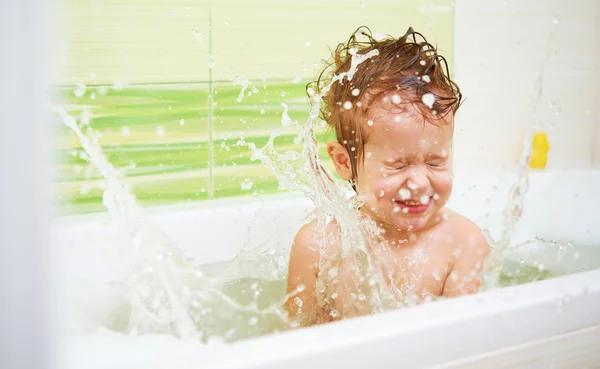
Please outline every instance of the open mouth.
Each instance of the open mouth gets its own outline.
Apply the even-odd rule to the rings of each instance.
[[[428,200],[430,201],[415,200],[411,199],[407,200],[394,200],[394,202],[398,207],[400,212],[404,213],[413,214],[421,214],[425,212],[429,207],[434,197],[429,197]]]

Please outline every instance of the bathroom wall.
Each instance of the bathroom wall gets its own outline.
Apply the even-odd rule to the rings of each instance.
[[[600,166],[599,114],[600,48],[600,2],[585,0],[560,1],[512,0],[457,0],[455,7],[455,76],[466,98],[457,118],[455,149],[456,173],[487,170],[512,169],[520,157],[526,127],[532,123],[547,132],[550,147],[547,169],[587,168]],[[538,73],[543,70],[541,98],[535,98]]]

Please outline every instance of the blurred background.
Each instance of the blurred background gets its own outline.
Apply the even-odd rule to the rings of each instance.
[[[281,125],[282,102],[288,104],[290,117],[303,124],[309,110],[304,86],[315,77],[338,43],[345,42],[355,29],[364,24],[375,34],[402,36],[410,25],[425,35],[449,61],[452,72],[466,99],[457,116],[454,152],[455,172],[459,175],[470,172],[512,170],[519,159],[528,126],[544,132],[549,139],[548,169],[600,167],[600,132],[598,114],[600,83],[600,0],[557,1],[551,0],[402,0],[323,1],[161,0],[62,0],[55,9],[57,30],[52,45],[57,67],[52,79],[51,100],[94,129],[110,162],[122,172],[135,195],[146,206],[265,194],[277,192],[277,182],[264,165],[250,160],[250,149],[235,144],[241,139],[263,146],[273,130]],[[52,175],[57,199],[54,214],[75,214],[101,211],[102,178],[86,161],[77,137],[54,116],[52,148],[56,161]],[[296,128],[291,127],[275,140],[277,151],[300,150]],[[317,134],[320,143],[335,138],[322,129]]]

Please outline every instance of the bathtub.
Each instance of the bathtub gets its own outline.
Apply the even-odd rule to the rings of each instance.
[[[537,237],[580,245],[590,252],[580,255],[577,267],[567,276],[489,291],[471,296],[308,328],[254,338],[226,345],[215,343],[204,345],[195,341],[160,335],[131,336],[100,330],[92,334],[66,334],[57,342],[55,359],[58,367],[83,369],[94,368],[305,368],[310,367],[385,368],[433,366],[439,368],[470,367],[551,367],[597,365],[600,361],[600,275],[598,255],[600,251],[600,219],[597,215],[600,198],[596,192],[600,187],[600,171],[542,171],[532,173],[523,216],[513,238],[513,245]],[[289,247],[296,231],[312,207],[310,202],[294,193],[254,198],[233,199],[148,209],[149,217],[199,263],[213,266],[231,260],[252,231],[252,237],[275,237],[281,247]],[[106,213],[55,219],[51,238],[59,251],[53,261],[58,275],[56,287],[60,289],[60,280],[83,278],[109,281],[113,277],[109,268],[101,263],[101,240],[111,238],[111,230],[105,227]],[[501,229],[500,215],[516,177],[513,173],[489,173],[476,176],[457,175],[449,207],[464,214],[496,236]],[[532,245],[521,257],[542,263],[549,269],[565,267],[546,254],[544,261],[536,255],[536,245]],[[68,325],[69,317],[62,313],[60,326]]]

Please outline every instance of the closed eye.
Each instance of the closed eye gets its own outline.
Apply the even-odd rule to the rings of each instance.
[[[445,162],[434,162],[432,163],[428,163],[429,166],[434,167],[442,167],[447,163]]]

